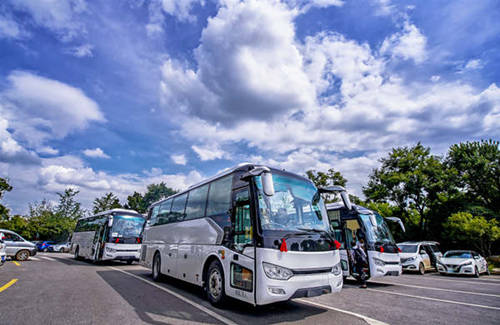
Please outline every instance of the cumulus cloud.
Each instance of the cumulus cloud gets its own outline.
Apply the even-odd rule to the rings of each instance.
[[[173,154],[175,155],[171,155],[171,158],[174,163],[180,165],[186,165],[187,161],[187,160],[184,154],[177,154],[179,155]]]
[[[427,39],[416,26],[408,21],[405,21],[403,25],[402,30],[386,38],[382,44],[380,51],[383,54],[391,55],[392,57],[399,58],[406,60],[412,60],[416,63],[421,63],[428,57],[426,49]]]
[[[9,131],[8,132],[9,125],[8,121],[4,118],[0,116],[0,162],[15,163],[22,165],[29,164],[38,164],[39,160],[38,156],[33,152],[29,151],[24,148],[14,139]],[[0,114],[2,111],[0,108]]]
[[[179,21],[194,21],[196,20],[195,16],[191,15],[190,12],[193,6],[196,4],[204,5],[206,1],[200,0],[162,0],[162,7],[165,12],[171,15],[176,17]]]
[[[95,158],[100,158],[107,159],[111,158],[110,156],[105,153],[104,152],[100,147],[93,149],[87,149],[83,150],[83,154],[88,157]]]
[[[221,159],[227,157],[228,155],[225,151],[221,150],[219,146],[214,144],[203,146],[194,145],[191,147],[192,149],[198,156],[202,161],[208,161],[217,159]]]
[[[291,110],[298,111],[313,104],[313,90],[303,70],[303,60],[294,42],[294,26],[292,22],[293,14],[281,3],[262,1],[230,2],[227,6],[223,6],[215,17],[209,19],[207,27],[203,30],[200,45],[194,52],[198,65],[197,70],[191,69],[178,62],[167,60],[162,68],[163,79],[161,87],[164,104],[181,112],[197,116],[210,121],[225,124],[234,124],[243,119],[268,120]]]
[[[30,146],[39,147],[49,139],[60,139],[72,132],[85,129],[92,122],[104,122],[105,119],[97,103],[91,99],[81,90],[61,82],[23,71],[14,71],[7,78],[9,83],[6,89],[0,95],[1,110],[8,120],[12,129],[14,138],[27,142]]]
[[[59,150],[55,149],[55,148],[48,146],[44,146],[40,148],[36,151],[39,153],[50,155],[57,155],[59,154]]]
[[[22,37],[27,33],[23,31],[23,30],[21,26],[16,22],[10,14],[6,13],[1,13],[0,16],[0,38],[13,39],[18,39]]]

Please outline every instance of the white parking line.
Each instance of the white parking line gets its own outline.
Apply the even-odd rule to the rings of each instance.
[[[40,256],[41,259],[52,261],[56,261],[56,259],[46,256]]]
[[[294,301],[298,301],[303,303],[308,304],[327,309],[351,315],[359,318],[362,319],[370,325],[387,325],[389,324],[366,316],[349,311],[341,309],[327,305],[307,300],[303,299],[297,299]]]
[[[375,289],[367,288],[369,289],[364,289],[366,290],[376,292],[384,293],[401,296],[409,297],[419,299],[434,301],[443,302],[447,303],[454,304],[469,306],[483,308],[487,309],[500,310],[499,306],[497,307],[475,304],[468,303],[449,300],[440,299],[427,297],[412,295],[394,292],[390,291]]]
[[[30,257],[29,260],[40,261],[40,259],[36,257]]]
[[[370,281],[369,283],[400,286],[415,288],[431,290],[442,291],[457,293],[461,293],[475,295],[487,296],[496,297],[500,297],[500,295],[496,294],[481,293],[475,292],[466,291],[449,289],[430,287],[419,286],[415,285],[405,284],[393,282],[389,283],[390,282],[380,282]]]
[[[236,325],[236,323],[225,317],[201,305],[194,302],[183,296],[156,283],[134,274],[127,272],[115,267],[110,266],[109,268],[121,272],[154,286],[159,289],[168,293],[200,310],[225,324]]]
[[[444,276],[438,277],[440,276],[425,276],[424,279],[430,279],[439,281],[458,282],[466,283],[471,284],[496,285],[500,285],[500,283],[490,283],[482,282],[480,281],[499,282],[495,280],[483,279],[473,279],[465,280],[449,279],[445,279]]]

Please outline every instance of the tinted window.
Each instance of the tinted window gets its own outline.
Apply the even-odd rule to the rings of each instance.
[[[193,219],[197,218],[204,217],[207,198],[208,188],[208,184],[203,186],[195,189],[189,192],[189,196],[186,208],[186,219]]]
[[[162,202],[159,206],[159,210],[155,224],[159,225],[169,223],[169,216],[171,208],[172,202],[171,198],[169,200]]]
[[[230,197],[232,184],[232,175],[229,175],[214,182],[210,184],[209,196],[208,200],[207,211],[207,216],[227,213],[230,207],[230,203],[231,199]]]
[[[185,217],[185,210],[187,195],[187,193],[181,195],[174,198],[173,201],[169,222],[179,221],[184,219]]]
[[[402,253],[416,253],[417,251],[417,245],[397,245],[401,250]]]
[[[157,221],[158,214],[160,209],[160,205],[157,205],[152,208],[150,219],[150,225],[155,225]]]

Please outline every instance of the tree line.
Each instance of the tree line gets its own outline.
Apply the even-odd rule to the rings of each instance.
[[[403,233],[397,228],[393,226],[393,235],[397,241],[410,240],[436,240],[440,242],[443,249],[456,248],[474,248],[487,256],[500,251],[500,153],[498,141],[489,140],[485,141],[465,142],[452,145],[444,156],[432,155],[430,148],[418,143],[416,145],[394,148],[384,157],[380,159],[380,166],[372,171],[363,190],[364,200],[351,194],[352,201],[378,212],[385,217],[400,217],[405,225],[407,232]],[[94,200],[91,211],[86,211],[77,200],[78,191],[70,188],[58,194],[59,200],[57,204],[52,204],[46,200],[30,205],[27,216],[10,215],[8,209],[0,203],[0,228],[10,229],[29,239],[52,240],[65,240],[74,228],[77,219],[86,215],[121,207],[144,213],[153,202],[177,193],[163,182],[158,184],[149,184],[144,194],[135,192],[127,197],[126,201],[123,205],[114,193],[110,192]],[[332,168],[325,172],[312,170],[306,171],[306,176],[318,186],[338,185],[348,187],[348,180],[338,171]],[[13,190],[7,179],[0,178],[0,201],[5,192]]]

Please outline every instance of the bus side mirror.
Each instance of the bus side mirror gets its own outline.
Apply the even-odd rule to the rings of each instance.
[[[268,196],[273,196],[275,193],[274,185],[272,175],[270,172],[264,172],[261,176],[264,193]]]
[[[112,227],[113,223],[113,218],[111,215],[108,221],[108,227]]]

